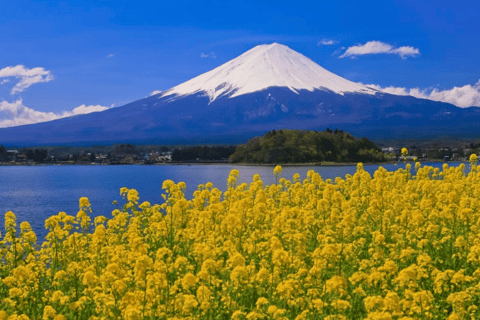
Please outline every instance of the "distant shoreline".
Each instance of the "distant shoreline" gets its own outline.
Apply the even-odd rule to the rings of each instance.
[[[260,164],[256,163],[241,163],[219,162],[172,162],[148,164],[140,163],[117,163],[113,164],[93,163],[80,163],[76,162],[74,163],[63,162],[61,163],[37,163],[33,164],[19,163],[0,163],[0,166],[23,166],[27,167],[40,166],[73,166],[77,165],[82,166],[129,166],[133,165],[142,166],[184,165],[190,166],[193,165],[219,165],[244,166],[275,167],[273,166],[279,165],[283,167],[319,166],[326,167],[352,166],[356,166],[358,162],[346,163],[323,162],[311,163],[276,163],[278,164],[264,163]],[[368,163],[363,163],[363,165],[392,165],[402,163],[402,161],[392,161],[390,162]],[[452,162],[465,162],[463,161],[446,161],[434,159],[433,160],[427,159],[429,160],[421,160],[420,163],[439,163],[443,162],[447,163]],[[407,161],[407,163],[413,163],[413,161]]]

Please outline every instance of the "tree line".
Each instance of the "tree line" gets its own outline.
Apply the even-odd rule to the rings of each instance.
[[[10,161],[14,160],[18,161],[20,157],[27,160],[32,160],[36,163],[63,161],[84,162],[94,162],[98,160],[97,156],[102,153],[104,158],[110,161],[117,161],[128,156],[132,157],[134,160],[144,158],[153,152],[159,154],[167,152],[172,152],[171,161],[207,161],[228,160],[230,156],[234,153],[236,146],[137,146],[130,144],[119,144],[108,147],[77,147],[73,148],[69,147],[28,148],[17,149],[15,153],[8,153],[4,146],[0,145],[0,161]]]
[[[11,157],[16,157],[19,155],[25,155],[26,160],[32,160],[35,162],[39,163],[44,162],[47,158],[48,154],[48,150],[41,148],[34,149],[26,148],[22,149],[18,152],[13,155],[9,155],[6,148],[2,145],[0,145],[0,161],[5,161],[12,160]]]
[[[188,147],[183,147],[177,148],[172,151],[172,161],[190,161],[205,160],[209,161],[222,160],[228,160],[231,155],[235,152],[236,146],[190,146]]]

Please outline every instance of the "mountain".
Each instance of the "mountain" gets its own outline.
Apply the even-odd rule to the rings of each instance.
[[[341,95],[350,92],[373,94],[377,91],[360,84],[349,81],[326,70],[308,58],[284,45],[274,43],[270,45],[260,45],[248,51],[236,58],[212,70],[168,90],[159,96],[163,97],[173,95],[177,97],[182,97],[198,93],[203,93],[207,95],[211,102],[220,97],[236,97],[268,89],[274,87],[285,87],[298,94],[298,90],[307,90],[311,92],[318,90],[330,91]]]
[[[105,111],[70,117],[43,123],[0,129],[0,144],[11,145],[96,144],[127,142],[142,144],[182,144],[239,143],[273,129],[314,129],[323,130],[327,127],[342,129],[358,137],[365,136],[371,139],[431,138],[440,136],[475,137],[480,130],[480,108],[474,107],[462,109],[450,104],[406,96],[399,96],[385,93],[340,77],[326,70],[308,58],[284,45],[275,43],[255,47],[236,58],[210,71],[156,95]]]

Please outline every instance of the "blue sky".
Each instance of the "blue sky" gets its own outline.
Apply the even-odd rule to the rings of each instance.
[[[286,45],[310,58],[325,68],[352,81],[376,85],[390,92],[430,98],[454,103],[460,106],[480,105],[480,5],[478,1],[266,1],[61,1],[19,1],[0,1],[0,127],[34,122],[121,105],[148,96],[153,90],[165,90],[220,65],[259,44],[278,42]]]

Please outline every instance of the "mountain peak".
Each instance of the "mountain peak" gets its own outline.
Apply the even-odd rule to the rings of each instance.
[[[276,42],[272,42],[274,43],[268,44],[258,45],[251,49],[252,50],[256,50],[277,48],[285,48],[289,49],[289,47],[278,43]]]
[[[181,96],[204,92],[212,102],[220,96],[234,97],[263,90],[270,87],[286,87],[297,94],[297,90],[324,90],[331,91],[342,95],[347,92],[374,94],[376,91],[361,84],[349,81],[323,68],[310,59],[286,46],[278,43],[271,43],[257,46],[216,68],[168,90],[164,92],[160,97],[172,95]]]

